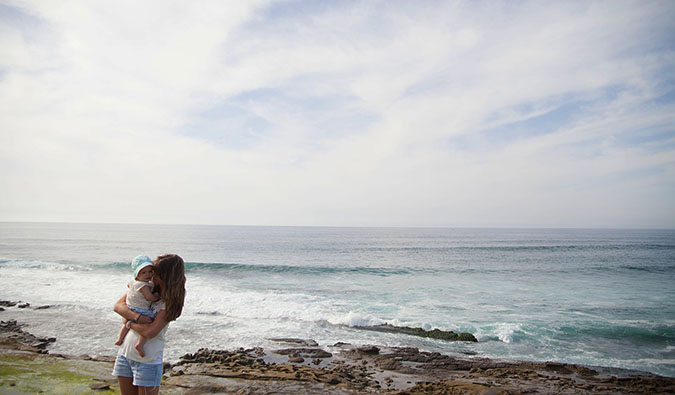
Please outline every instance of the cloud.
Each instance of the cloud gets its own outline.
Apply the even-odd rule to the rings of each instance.
[[[149,2],[28,2],[0,4],[0,183],[5,191],[0,198],[0,220],[29,220],[306,225],[675,227],[675,213],[670,197],[675,192],[674,53],[675,9],[670,2],[510,3],[305,2],[299,1],[221,3]]]

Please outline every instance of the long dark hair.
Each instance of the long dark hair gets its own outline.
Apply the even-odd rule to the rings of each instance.
[[[186,280],[183,260],[180,256],[173,254],[165,254],[157,257],[154,262],[154,269],[162,282],[161,293],[161,300],[164,302],[167,315],[167,321],[172,321],[176,319],[181,315],[184,303],[185,295],[185,284]]]

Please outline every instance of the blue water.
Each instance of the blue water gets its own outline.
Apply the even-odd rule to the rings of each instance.
[[[111,354],[119,320],[110,310],[131,275],[128,263],[136,254],[158,255],[169,252],[180,254],[187,261],[188,295],[183,316],[170,326],[168,360],[201,347],[231,348],[256,346],[273,347],[269,337],[309,337],[327,347],[339,341],[361,344],[404,345],[451,354],[466,353],[495,358],[565,362],[636,369],[675,377],[675,230],[501,229],[339,228],[305,227],[269,227],[0,223],[0,272],[3,282],[0,298],[55,306],[46,310],[7,309],[0,317],[27,322],[34,333],[57,336],[54,352]],[[383,323],[470,332],[477,336],[479,343],[452,343],[397,334],[363,331],[358,327]]]

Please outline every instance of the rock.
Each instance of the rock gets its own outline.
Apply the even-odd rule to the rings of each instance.
[[[0,307],[0,312],[4,311],[6,310],[2,307]]]
[[[50,305],[40,305],[42,306],[38,306],[34,308],[35,310],[46,309],[53,307]]]
[[[315,341],[311,339],[288,338],[271,338],[268,340],[277,341],[275,342],[289,343],[298,344],[309,347],[317,347],[318,343]]]
[[[312,355],[313,357],[318,358],[328,358],[332,357],[332,354],[321,349],[317,349]]]
[[[378,347],[370,345],[371,346],[366,346],[358,347],[357,350],[359,353],[364,354],[371,355],[375,355],[379,354],[380,349]]]
[[[184,375],[184,371],[182,370],[178,370],[176,371],[172,371],[170,374],[170,376],[174,377],[176,376],[180,376]]]
[[[30,307],[30,304],[26,302],[27,303],[22,303],[17,306],[19,308],[25,308]]]
[[[397,370],[401,368],[402,364],[398,361],[392,358],[386,358],[378,360],[377,359],[376,363],[378,367],[384,370]]]
[[[38,342],[31,344],[31,346],[39,349],[42,350],[46,349],[50,342],[46,341],[40,341],[42,342]]]
[[[105,362],[115,362],[116,360],[116,355],[97,355],[90,359],[94,361]]]
[[[328,358],[332,357],[332,354],[322,349],[318,348],[292,348],[288,349],[283,349],[274,351],[274,353],[282,355],[297,355],[301,354],[306,356],[310,358]]]
[[[354,328],[391,333],[401,333],[416,336],[438,339],[449,341],[477,341],[474,336],[468,333],[462,333],[461,336],[452,331],[444,331],[436,328],[431,330],[427,330],[417,327],[417,328],[402,326],[397,326],[386,323],[380,325],[356,327]]]
[[[331,374],[327,374],[329,375],[324,376],[324,380],[329,384],[335,385],[336,384],[340,383],[340,380],[338,376]]]
[[[478,341],[473,334],[464,332],[463,332],[458,335],[457,341],[463,341],[478,342]]]
[[[260,347],[257,347],[253,348],[253,353],[257,356],[264,356],[266,355],[264,349]]]
[[[19,325],[16,320],[11,320],[7,321],[1,321],[0,324],[0,330],[3,332],[22,332]]]
[[[16,305],[17,303],[18,302],[10,301],[0,300],[0,306],[7,307],[12,307]]]
[[[563,374],[567,375],[572,373],[572,371],[569,367],[569,365],[561,364],[563,363],[551,362],[545,362],[544,367],[547,371],[554,372],[559,374]]]
[[[111,389],[109,384],[103,383],[94,383],[90,385],[89,388],[95,390],[109,390]]]
[[[300,356],[293,356],[288,358],[289,362],[294,363],[303,363],[305,359]]]
[[[47,353],[45,349],[48,345],[56,340],[55,338],[42,338],[23,331],[20,324],[18,324],[16,320],[11,320],[7,321],[0,321],[0,334],[4,346],[14,349],[40,353]]]

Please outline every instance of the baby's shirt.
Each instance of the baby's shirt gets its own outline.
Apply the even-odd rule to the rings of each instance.
[[[150,286],[151,290],[153,286],[152,282],[147,282],[139,281],[134,279],[128,284],[128,288],[126,300],[126,303],[128,306],[146,309],[149,309],[152,302],[147,300],[143,294],[139,291],[145,286]]]

